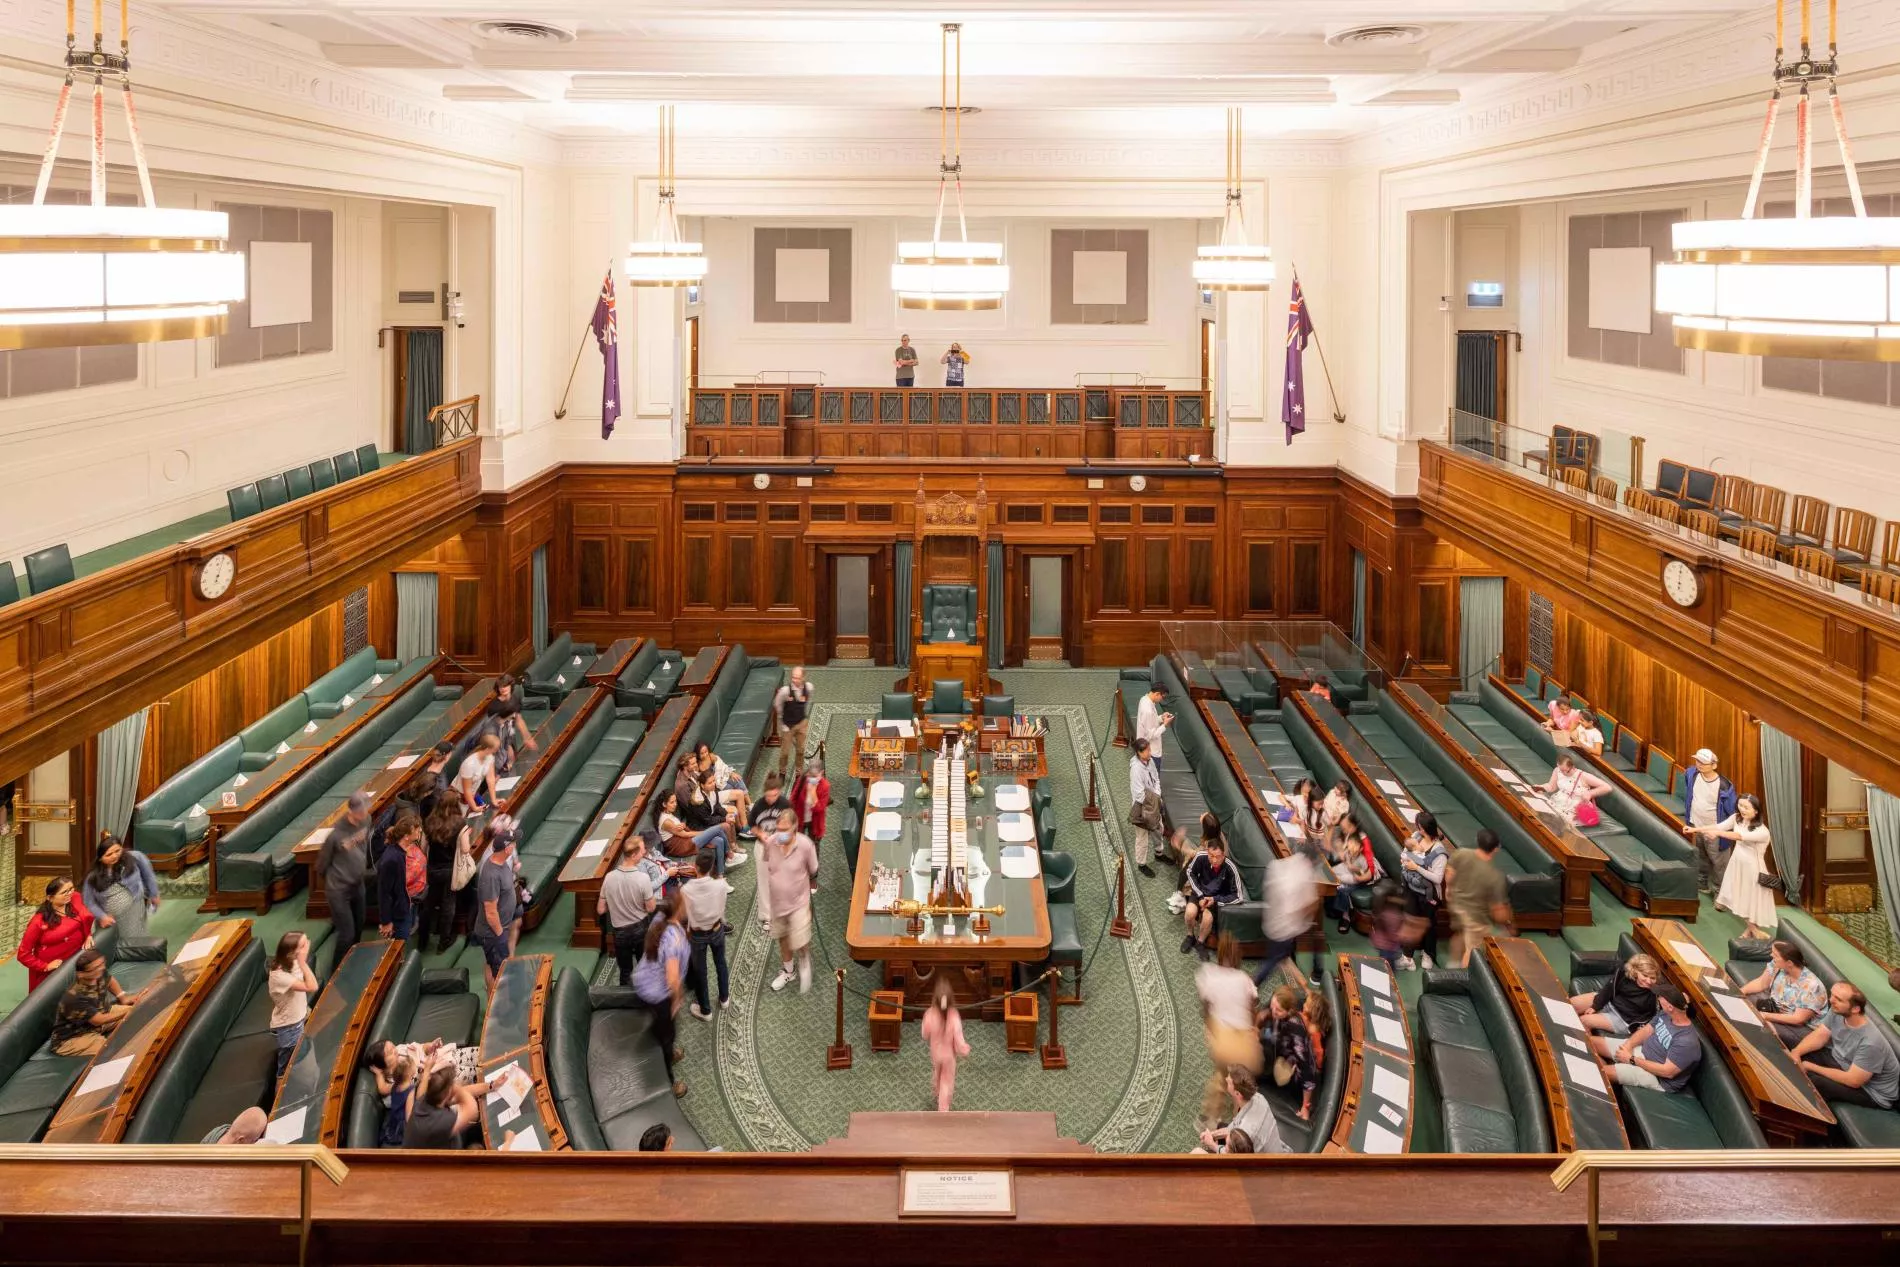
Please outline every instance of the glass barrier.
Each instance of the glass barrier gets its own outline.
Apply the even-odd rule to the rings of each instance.
[[[1373,691],[1385,685],[1385,673],[1371,657],[1337,626],[1325,621],[1229,622],[1219,621],[1174,621],[1161,623],[1162,650],[1191,671],[1224,667],[1264,669],[1280,678],[1304,681],[1365,681]]]

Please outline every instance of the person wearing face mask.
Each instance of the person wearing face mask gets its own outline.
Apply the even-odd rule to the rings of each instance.
[[[782,966],[770,986],[775,991],[782,991],[796,976],[802,994],[810,989],[812,969],[809,945],[811,937],[811,894],[815,891],[819,869],[817,850],[810,836],[798,830],[793,811],[781,812],[771,836],[762,840],[770,916],[770,933],[780,944]]]
[[[826,830],[826,817],[831,791],[831,786],[821,763],[815,759],[809,763],[803,776],[793,785],[790,795],[791,803],[802,831],[809,836],[815,847],[822,841]]]

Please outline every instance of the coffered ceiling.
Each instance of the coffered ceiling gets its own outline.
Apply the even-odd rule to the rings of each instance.
[[[1744,0],[1033,0],[965,0],[951,8],[856,0],[617,0],[157,0],[158,6],[233,38],[403,82],[414,90],[496,111],[537,129],[572,138],[650,135],[655,103],[679,103],[682,132],[729,137],[848,136],[934,138],[939,69],[938,22],[964,22],[963,100],[985,112],[982,129],[1063,139],[1218,135],[1221,105],[1244,104],[1250,135],[1325,138],[1350,136],[1595,58],[1647,45],[1761,6]]]

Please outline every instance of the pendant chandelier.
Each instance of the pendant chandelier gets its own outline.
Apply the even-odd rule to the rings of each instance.
[[[1276,275],[1269,246],[1248,244],[1242,206],[1242,136],[1240,107],[1229,107],[1226,121],[1226,208],[1219,245],[1199,247],[1192,272],[1196,285],[1207,289],[1242,292],[1257,292],[1269,290]]]
[[[676,287],[699,284],[707,274],[708,264],[701,243],[681,241],[675,205],[675,106],[661,106],[660,111],[659,142],[659,186],[656,240],[630,242],[624,265],[628,282],[635,286]]]
[[[67,0],[66,71],[31,205],[0,206],[0,349],[90,346],[199,338],[224,332],[230,304],[245,297],[245,256],[223,250],[229,235],[226,213],[156,206],[131,94],[127,0],[120,0],[120,48],[116,54],[104,50],[103,0],[93,0],[93,47],[79,52],[74,29],[74,0]],[[76,77],[83,72],[92,75],[89,205],[45,205]],[[107,206],[104,135],[105,84],[109,75],[119,82],[142,199],[140,206]]]
[[[1656,266],[1656,309],[1674,316],[1674,339],[1678,346],[1726,353],[1860,361],[1900,361],[1900,218],[1867,216],[1837,88],[1836,4],[1829,2],[1827,58],[1815,59],[1810,50],[1811,0],[1800,0],[1800,56],[1784,61],[1785,0],[1777,0],[1775,82],[1745,203],[1740,220],[1681,222],[1672,227],[1676,261]],[[1814,216],[1811,90],[1825,89],[1854,215]],[[1760,194],[1783,92],[1797,89],[1794,218],[1757,219]]]
[[[897,262],[892,266],[892,283],[901,309],[976,311],[999,309],[1009,287],[1009,267],[1002,263],[1002,243],[970,241],[965,218],[961,180],[961,24],[947,23],[942,24],[940,87],[940,160],[939,191],[932,239],[928,242],[899,242]],[[945,242],[942,233],[947,197],[954,183],[959,240]],[[951,43],[954,36],[955,46],[953,97]],[[956,119],[953,148],[950,120]]]

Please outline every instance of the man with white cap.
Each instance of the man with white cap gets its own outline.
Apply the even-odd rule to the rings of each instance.
[[[359,790],[351,794],[341,814],[321,843],[313,874],[313,881],[322,883],[325,889],[335,933],[335,962],[340,963],[343,955],[355,944],[362,932],[366,915],[365,880],[369,865],[368,848],[373,800],[367,792]]]
[[[1719,773],[1716,753],[1703,746],[1692,755],[1695,768],[1686,781],[1683,810],[1685,822],[1694,828],[1713,828],[1737,812],[1737,793],[1732,782]],[[1697,832],[1694,837],[1697,849],[1697,865],[1700,890],[1718,892],[1728,864],[1731,848],[1729,841],[1711,832]]]

